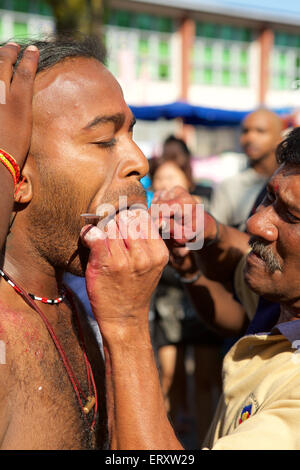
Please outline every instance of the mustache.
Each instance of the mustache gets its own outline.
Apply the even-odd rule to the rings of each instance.
[[[110,191],[108,190],[105,194],[101,202],[103,204],[108,203],[113,204],[113,205],[118,203],[120,199],[120,198],[125,197],[129,198],[133,196],[138,197],[140,197],[146,199],[146,191],[142,185],[140,184],[132,184],[128,187],[127,187],[125,191]]]
[[[253,236],[249,240],[248,244],[252,249],[252,251],[264,261],[267,269],[272,275],[276,270],[283,271],[283,267],[279,260],[275,256],[273,252],[271,247],[264,241],[257,237]]]

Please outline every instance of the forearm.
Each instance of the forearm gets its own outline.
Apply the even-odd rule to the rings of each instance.
[[[0,205],[0,216],[1,220],[0,229],[0,249],[1,251],[5,242],[8,231],[14,203],[13,197],[14,187],[12,178],[5,166],[0,164],[0,186],[1,190]]]
[[[120,332],[120,328],[112,327],[102,329],[105,345],[105,352],[107,365],[106,378],[108,386],[108,393],[114,396],[108,396],[108,407],[111,408],[113,402],[114,409],[111,415],[111,429],[112,433],[111,440],[111,448],[119,450],[171,450],[182,449],[181,443],[177,439],[167,417],[149,334],[147,328],[127,327]]]
[[[197,281],[191,284],[185,284],[185,289],[195,309],[205,324],[214,330],[219,334],[226,336],[239,335],[244,331],[247,324],[247,317],[243,306],[235,300],[231,291],[218,282],[212,281],[202,275]]]

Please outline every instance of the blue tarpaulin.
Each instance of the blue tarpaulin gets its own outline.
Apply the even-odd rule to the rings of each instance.
[[[159,119],[165,119],[170,120],[180,118],[187,124],[209,126],[213,127],[222,126],[238,126],[246,115],[253,110],[243,111],[217,109],[197,106],[189,104],[185,102],[174,102],[174,103],[162,105],[138,106],[129,106],[137,119],[148,121],[155,121]],[[272,110],[283,116],[290,115],[292,111],[291,108],[281,108],[283,109]]]

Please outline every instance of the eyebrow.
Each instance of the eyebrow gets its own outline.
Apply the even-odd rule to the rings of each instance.
[[[123,125],[125,121],[125,114],[121,113],[117,113],[113,115],[109,115],[97,116],[84,127],[83,130],[89,130],[95,127],[103,124],[112,123],[114,124],[116,130],[119,130]],[[136,122],[136,118],[132,115],[130,126],[130,130],[132,128]]]

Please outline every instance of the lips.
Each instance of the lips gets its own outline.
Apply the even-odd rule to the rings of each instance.
[[[126,210],[147,210],[145,198],[139,197],[141,198],[134,197],[120,196],[118,202],[113,204],[109,203],[104,203],[99,205],[96,210],[96,213],[87,213],[81,214],[81,218],[82,216],[88,224],[96,225],[103,220],[105,226],[111,219],[118,216],[122,212]]]
[[[254,263],[264,264],[265,266],[265,260],[257,253],[253,250],[248,254],[247,259],[247,261],[250,260],[250,262],[256,262]]]

